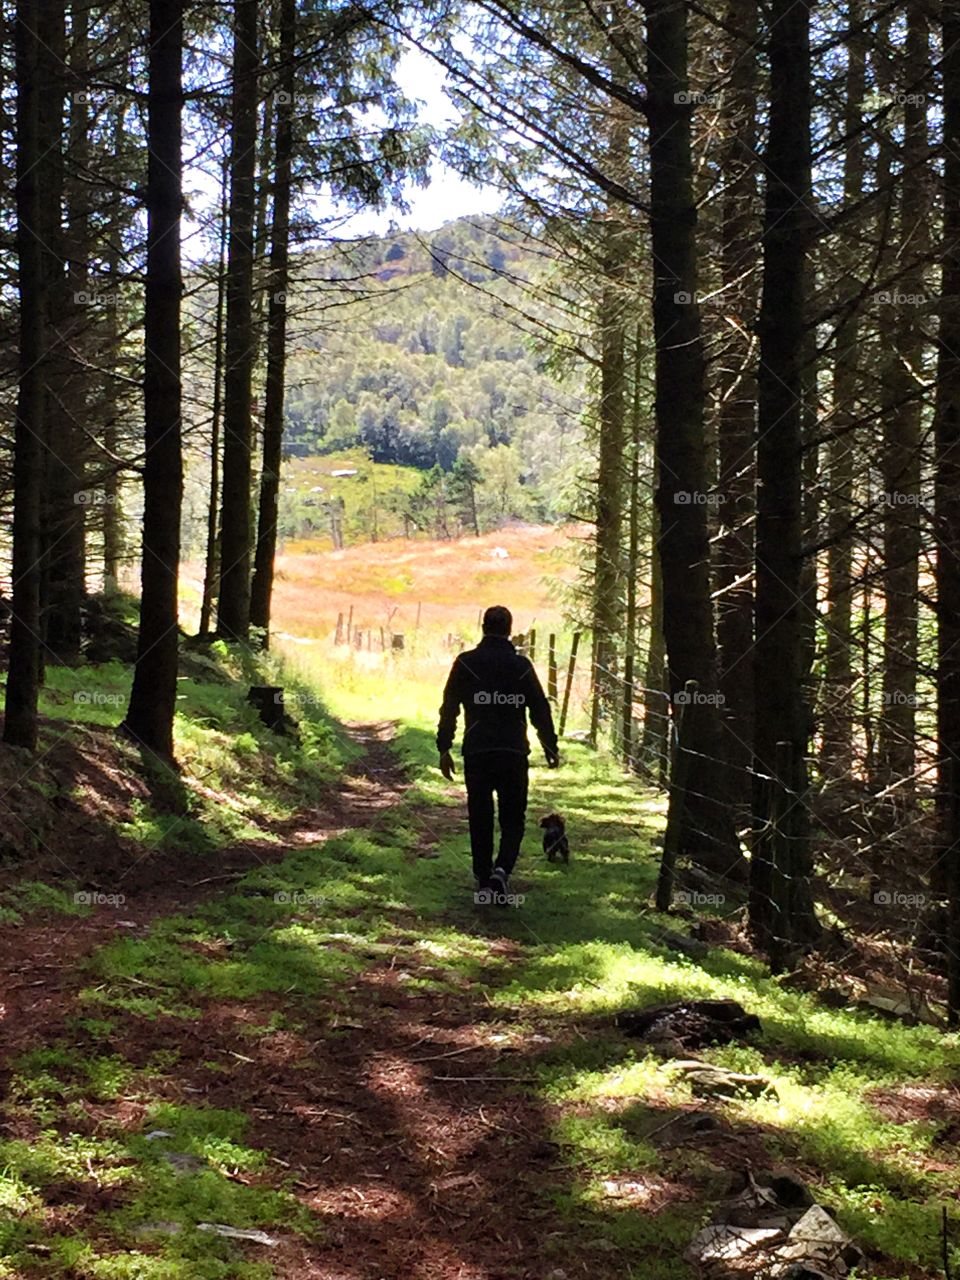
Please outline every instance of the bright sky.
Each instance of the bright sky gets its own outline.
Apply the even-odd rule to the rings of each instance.
[[[392,222],[404,230],[430,231],[457,217],[497,212],[503,198],[494,188],[467,183],[445,165],[438,161],[432,165],[429,186],[422,188],[407,183],[404,197],[410,212],[404,213],[394,207],[379,213],[371,210],[358,213],[337,224],[336,237],[347,239],[358,236],[387,234]],[[430,57],[411,47],[402,55],[397,71],[397,80],[409,99],[419,106],[418,119],[439,129],[455,120],[453,108],[444,91],[445,73]],[[219,184],[207,168],[187,162],[185,184],[193,208],[215,209],[219,198]],[[191,266],[210,256],[212,231],[208,226],[206,236],[201,231],[202,220],[188,213],[184,219],[184,257]],[[312,202],[319,216],[334,216],[347,211],[317,193]]]
[[[404,195],[411,212],[403,215],[395,209],[381,213],[363,212],[348,220],[340,234],[384,234],[393,221],[402,229],[431,230],[446,222],[461,216],[496,212],[502,202],[501,194],[493,188],[476,186],[466,182],[456,173],[438,161],[431,167],[431,181],[425,189],[409,185]],[[451,104],[444,91],[445,73],[432,58],[411,47],[402,55],[397,71],[398,83],[407,96],[421,107],[419,114],[421,121],[439,128],[455,119]]]

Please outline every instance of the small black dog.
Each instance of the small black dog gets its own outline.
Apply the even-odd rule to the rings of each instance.
[[[549,861],[553,862],[559,859],[565,863],[569,863],[570,851],[563,818],[559,814],[554,813],[546,816],[540,821],[540,827],[544,829],[543,844],[543,849]]]

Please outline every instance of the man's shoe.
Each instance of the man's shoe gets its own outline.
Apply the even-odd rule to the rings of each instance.
[[[491,879],[489,877],[483,880],[475,878],[474,903],[481,906],[493,904],[494,897]]]
[[[497,906],[507,906],[508,882],[507,873],[501,868],[495,866],[489,882],[489,888],[492,896],[492,900]]]

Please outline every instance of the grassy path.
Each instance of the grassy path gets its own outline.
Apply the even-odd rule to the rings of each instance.
[[[956,1039],[818,1006],[810,997],[778,986],[751,958],[717,949],[696,965],[656,942],[663,921],[648,909],[661,804],[581,747],[571,746],[561,772],[534,771],[534,815],[556,806],[567,816],[574,854],[570,868],[547,866],[530,840],[513,886],[525,899],[517,910],[474,907],[458,790],[438,778],[426,725],[354,725],[358,751],[349,775],[322,810],[291,823],[286,850],[236,867],[224,884],[160,887],[121,924],[108,911],[64,923],[28,922],[0,938],[0,971],[11,983],[0,1041],[6,1086],[0,1159],[0,1277],[83,1277],[128,1280],[574,1280],[670,1280],[691,1275],[681,1252],[734,1170],[783,1160],[809,1180],[869,1252],[868,1275],[890,1280],[938,1275],[940,1203],[956,1204],[960,1129]],[[691,994],[735,996],[762,1018],[764,1033],[754,1045],[713,1050],[705,1057],[773,1078],[780,1100],[714,1103],[693,1100],[663,1064],[614,1031],[615,1009]],[[260,1233],[255,1240],[227,1239],[210,1226]],[[689,1123],[708,1109],[710,1127]]]

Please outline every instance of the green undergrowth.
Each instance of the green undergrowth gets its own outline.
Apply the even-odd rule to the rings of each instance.
[[[118,661],[47,667],[40,700],[40,747],[35,767],[24,768],[13,755],[6,758],[2,782],[24,799],[8,834],[22,857],[59,847],[79,817],[86,841],[119,837],[131,851],[131,860],[154,850],[192,857],[210,856],[228,845],[251,840],[280,843],[286,821],[323,798],[356,749],[316,695],[272,654],[243,651],[216,641],[199,649],[183,642],[175,727],[178,771],[170,770],[115,732],[126,711],[132,676],[131,667]],[[294,732],[282,735],[266,727],[246,696],[252,684],[283,686]],[[0,923],[12,921],[21,908],[0,894]]]
[[[697,996],[736,999],[761,1019],[763,1031],[750,1045],[719,1047],[698,1055],[733,1069],[763,1073],[774,1085],[778,1098],[710,1104],[734,1137],[761,1133],[771,1160],[797,1167],[871,1259],[858,1275],[899,1280],[906,1265],[941,1273],[941,1206],[955,1195],[960,1159],[949,1111],[916,1121],[886,1118],[876,1104],[876,1090],[940,1087],[948,1097],[960,1076],[958,1037],[927,1026],[911,1027],[857,1011],[826,1009],[811,995],[788,989],[754,959],[720,948],[696,962],[658,944],[658,929],[679,926],[650,907],[657,865],[654,838],[662,827],[663,801],[622,776],[613,762],[566,743],[562,770],[533,769],[532,818],[556,808],[565,816],[574,857],[569,868],[545,863],[528,835],[528,856],[514,875],[513,888],[528,891],[520,908],[496,913],[496,932],[522,943],[520,958],[503,965],[485,993],[504,1017],[551,1036],[555,1043],[523,1066],[537,1078],[537,1096],[563,1114],[555,1133],[576,1180],[564,1204],[588,1234],[595,1231],[597,1206],[606,1203],[612,1239],[626,1249],[649,1244],[650,1258],[629,1275],[663,1277],[688,1274],[678,1254],[663,1257],[663,1238],[686,1239],[726,1183],[708,1149],[661,1153],[653,1167],[682,1186],[698,1185],[705,1202],[647,1214],[612,1207],[603,1183],[650,1167],[650,1148],[633,1149],[618,1116],[642,1113],[655,1128],[685,1089],[669,1068],[614,1031],[616,1010]],[[462,894],[450,893],[451,871],[468,866],[463,830],[444,837],[422,880],[418,898],[430,912],[438,908],[433,886],[446,898],[445,909],[470,939],[487,928]],[[451,796],[436,770],[431,719],[409,715],[397,745],[418,779],[419,792],[426,805],[448,804]],[[331,703],[338,706],[338,688],[331,677]],[[953,1268],[960,1266],[960,1248],[952,1247]]]
[[[267,1161],[266,1153],[246,1144],[247,1116],[231,1111],[169,1103],[149,1103],[156,1080],[126,1069],[105,1074],[95,1069],[96,1087],[92,1093],[81,1086],[86,1069],[68,1050],[40,1057],[30,1054],[18,1064],[14,1117],[27,1097],[45,1108],[62,1107],[61,1117],[29,1140],[0,1141],[0,1275],[47,1275],[132,1280],[266,1280],[273,1273],[267,1264],[245,1260],[235,1242],[203,1229],[202,1223],[316,1236],[318,1228],[288,1188],[259,1182]],[[133,1132],[101,1113],[95,1134],[63,1130],[90,1117],[84,1109],[94,1097],[100,1104],[120,1100],[146,1103],[141,1131]],[[97,1213],[92,1229],[82,1231],[69,1221],[51,1225],[49,1205],[76,1204],[95,1192],[116,1204]]]
[[[526,1090],[558,1157],[537,1192],[555,1224],[544,1236],[543,1257],[555,1269],[571,1257],[600,1257],[609,1274],[646,1280],[690,1280],[683,1249],[726,1189],[728,1155],[762,1142],[770,1161],[795,1168],[869,1254],[859,1280],[939,1274],[941,1205],[955,1195],[960,1154],[948,1132],[945,1106],[925,1120],[890,1119],[877,1104],[876,1089],[895,1092],[909,1084],[950,1091],[959,1076],[957,1036],[820,1006],[813,996],[785,988],[756,960],[718,948],[697,963],[663,946],[658,931],[685,927],[650,908],[664,801],[581,744],[565,743],[560,771],[533,764],[529,840],[511,886],[523,900],[517,908],[487,909],[474,905],[460,790],[436,771],[431,722],[384,695],[382,712],[399,718],[395,748],[411,782],[391,803],[369,810],[368,825],[294,848],[181,913],[110,941],[88,959],[69,1037],[14,1062],[8,1109],[19,1136],[0,1145],[0,1276],[136,1277],[263,1280],[271,1274],[269,1251],[209,1236],[197,1224],[209,1221],[308,1238],[323,1226],[302,1207],[267,1152],[248,1145],[246,1116],[172,1100],[178,1075],[178,1023],[186,1032],[213,1007],[246,1013],[243,1055],[227,1054],[212,1041],[209,1059],[192,1069],[211,1081],[269,1068],[259,1048],[282,1028],[336,1037],[345,1022],[371,1016],[363,974],[385,964],[411,992],[455,997],[503,1050],[504,1090]],[[615,1030],[615,1011],[693,996],[733,997],[761,1019],[762,1031],[747,1044],[714,1048],[698,1056],[769,1078],[777,1093],[755,1100],[699,1102],[720,1124],[711,1139],[668,1140],[669,1121],[692,1098],[675,1071]],[[226,748],[233,716],[252,733],[243,708],[216,685],[190,699],[207,716],[180,733],[195,770]],[[553,808],[565,815],[572,851],[570,866],[547,864],[539,852],[535,820]],[[145,1066],[123,1056],[132,1025],[169,1019],[169,1049]],[[343,767],[351,751],[317,703],[325,744],[303,788]],[[70,1217],[62,1205],[83,1203],[92,1183],[100,1190],[98,1206]],[[195,1168],[175,1170],[164,1156],[172,1152],[194,1157]],[[332,686],[324,694],[338,715],[353,711]],[[308,1080],[312,1065],[307,1055],[292,1066]],[[231,763],[210,765],[225,787]]]

